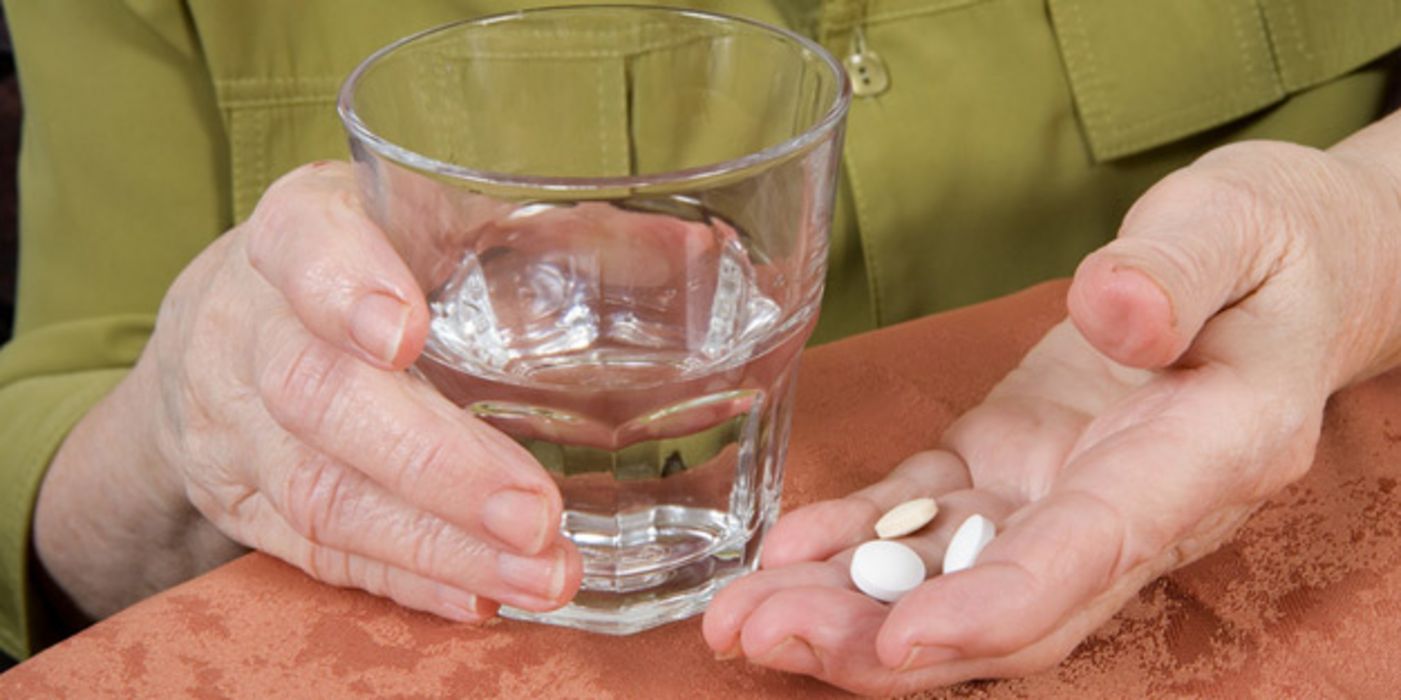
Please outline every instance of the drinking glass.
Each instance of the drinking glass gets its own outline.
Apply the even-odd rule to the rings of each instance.
[[[790,32],[743,19],[683,10],[617,6],[531,10],[450,24],[402,39],[373,54],[349,76],[337,104],[350,139],[363,204],[409,266],[431,303],[431,336],[413,370],[463,410],[518,440],[551,473],[564,498],[563,532],[581,551],[585,567],[581,590],[569,605],[546,614],[503,608],[506,616],[615,634],[632,633],[700,612],[718,587],[755,567],[763,534],[777,516],[798,356],[816,321],[825,276],[829,224],[849,89],[842,67],[816,43]]]

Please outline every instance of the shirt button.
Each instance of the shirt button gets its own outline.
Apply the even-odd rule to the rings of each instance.
[[[844,58],[843,63],[852,84],[853,94],[859,97],[870,97],[878,95],[890,88],[890,78],[886,65],[880,56],[866,45],[863,30],[858,26],[853,37],[853,52]]]

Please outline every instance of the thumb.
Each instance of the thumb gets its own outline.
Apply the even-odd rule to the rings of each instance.
[[[1066,300],[1073,323],[1097,350],[1123,365],[1154,369],[1172,364],[1190,347],[1202,327],[1219,311],[1246,296],[1265,282],[1282,256],[1280,237],[1262,223],[1260,196],[1239,178],[1222,176],[1219,168],[1208,169],[1195,165],[1170,175],[1146,192],[1128,212],[1116,239],[1087,257],[1078,268]]]
[[[248,263],[282,295],[305,327],[320,338],[381,368],[400,370],[416,359],[427,337],[429,321],[427,304],[413,275],[381,231],[359,208],[351,165],[341,162],[320,162],[298,168],[277,181],[268,190],[245,225]]]

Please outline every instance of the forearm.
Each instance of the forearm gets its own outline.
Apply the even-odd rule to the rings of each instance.
[[[78,612],[90,619],[103,618],[151,594],[174,585],[237,555],[243,549],[222,535],[191,506],[178,479],[161,462],[143,425],[157,408],[151,397],[154,385],[146,367],[141,365],[78,423],[58,451],[43,482],[35,509],[33,539],[38,560],[45,573]]]

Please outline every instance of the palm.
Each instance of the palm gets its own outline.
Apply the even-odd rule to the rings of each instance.
[[[717,649],[740,649],[763,664],[816,677],[861,692],[893,692],[984,676],[1005,675],[1055,663],[1153,577],[1220,544],[1257,502],[1306,468],[1313,430],[1297,430],[1296,407],[1270,405],[1270,395],[1229,364],[1198,351],[1176,368],[1163,371],[1129,370],[1102,357],[1068,321],[1056,327],[991,394],[944,435],[945,449],[913,456],[882,481],[846,498],[809,505],[781,519],[767,539],[762,571],[722,591],[706,617],[706,636]],[[887,507],[924,494],[938,497],[941,512],[932,525],[906,540],[936,573],[948,538],[963,519],[977,511],[999,522],[999,536],[970,571],[933,578],[896,605],[886,606],[855,591],[846,572],[853,547],[872,537],[872,524]],[[900,671],[911,644],[944,648],[951,661]],[[1322,401],[1303,412],[1317,419]]]
[[[1024,675],[1056,664],[1152,577],[1214,549],[1264,499],[1307,471],[1318,436],[1326,397],[1346,383],[1396,365],[1397,300],[1395,179],[1369,159],[1381,132],[1364,132],[1327,153],[1287,144],[1252,142],[1215,150],[1154,185],[1127,212],[1117,239],[1081,261],[1066,301],[1072,319],[1053,329],[985,400],[944,434],[943,448],[909,458],[881,481],[849,497],[803,507],[780,520],[767,540],[763,569],[722,591],[706,614],[704,632],[712,648],[863,692],[884,693],[946,684],[971,678]],[[942,510],[931,526],[907,540],[937,573],[947,539],[962,520],[976,511],[997,521],[999,534],[970,569],[931,579],[890,607],[854,591],[846,571],[852,547],[872,537],[872,524],[884,510],[910,497],[937,496]]]

